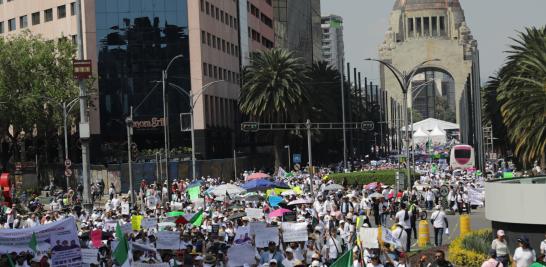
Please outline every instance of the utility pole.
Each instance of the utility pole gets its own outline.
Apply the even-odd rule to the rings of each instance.
[[[90,132],[87,111],[87,94],[84,79],[79,79],[80,113],[80,128],[79,126],[82,154],[82,169],[83,191],[83,205],[92,205],[90,200],[89,179],[89,144]],[[77,30],[78,59],[83,60],[84,58],[83,32],[82,23],[81,0],[76,0]]]
[[[133,115],[133,108],[131,105],[130,109],[130,113],[129,117],[126,118],[127,136],[127,142],[128,164],[128,170],[130,190],[130,198],[132,207],[136,206],[135,205],[135,197],[133,187],[132,165],[132,142],[131,137],[132,137]]]
[[[308,118],[305,124],[307,131],[307,135],[308,155],[308,165],[310,177],[311,179],[310,178],[311,183],[310,184],[310,189],[312,193],[313,191],[314,175],[312,161],[312,153],[311,126],[311,122]],[[345,125],[343,125],[343,126],[345,130]]]
[[[345,125],[346,121],[345,106],[345,100],[344,79],[344,61],[345,60],[341,59],[341,65],[340,76],[341,86],[342,106],[342,119],[343,127],[342,131],[343,137],[343,162],[344,170],[347,169],[347,149],[346,130]]]

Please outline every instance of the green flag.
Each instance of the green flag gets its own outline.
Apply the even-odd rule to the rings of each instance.
[[[514,177],[514,176],[513,172],[504,172],[503,174],[503,178],[506,179],[510,179]]]
[[[119,224],[119,222],[116,226],[116,239],[117,237],[119,243],[118,244],[113,253],[113,257],[118,265],[122,266],[126,263],[128,263],[129,250],[128,243],[123,233]]]
[[[192,186],[194,187],[190,187],[186,190],[189,195],[191,201],[194,201],[192,200],[197,199],[200,193],[200,186]]]
[[[190,223],[195,226],[201,226],[203,222],[204,218],[204,215],[203,210],[201,210],[193,216],[190,220],[189,223]]]
[[[330,27],[336,29],[341,28],[342,26],[342,22],[339,20],[335,19],[331,19],[330,22]]]
[[[185,213],[181,211],[172,211],[170,212],[169,212],[166,214],[168,218],[169,217],[176,217],[183,216]]]
[[[353,265],[352,249],[350,249],[346,252],[333,263],[329,266],[332,267],[352,267]]]
[[[29,247],[36,253],[37,249],[37,244],[38,244],[36,236],[37,235],[33,232],[31,239],[29,243]]]

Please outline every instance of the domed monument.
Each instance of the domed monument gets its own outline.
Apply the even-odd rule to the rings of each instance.
[[[429,60],[433,60],[420,67],[413,77],[408,95],[408,101],[407,106],[411,108],[424,119],[433,118],[459,123],[460,131],[459,142],[472,145],[475,149],[477,157],[477,166],[482,168],[483,154],[482,142],[483,138],[481,119],[479,60],[478,46],[465,20],[464,12],[458,0],[396,0],[390,16],[389,27],[386,32],[384,41],[379,47],[379,57],[383,61],[391,64],[399,70],[408,73],[422,62]],[[388,102],[390,114],[389,119],[389,124],[393,130],[398,127],[398,121],[403,118],[402,111],[403,93],[397,80],[390,70],[383,65],[380,65],[381,84],[387,91],[392,100]]]

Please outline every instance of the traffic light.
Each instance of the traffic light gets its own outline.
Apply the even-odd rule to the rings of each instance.
[[[259,123],[255,122],[243,122],[241,125],[241,131],[246,132],[257,132],[259,129]]]

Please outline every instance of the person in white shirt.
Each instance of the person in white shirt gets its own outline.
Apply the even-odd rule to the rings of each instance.
[[[292,248],[288,247],[285,251],[285,257],[282,261],[282,266],[287,267],[294,267],[297,260],[294,256]]]
[[[406,209],[406,204],[401,202],[400,206],[401,210],[396,213],[395,218],[404,229],[406,232],[408,237],[406,243],[406,251],[408,252],[410,251],[411,239],[411,226],[409,213]]]
[[[518,244],[518,248],[515,250],[513,258],[516,263],[516,267],[528,267],[536,260],[536,256],[535,251],[531,248],[529,246],[529,239],[525,236],[521,237],[517,239]]]
[[[326,253],[325,254],[327,263],[328,266],[336,260],[337,258],[343,251],[341,246],[342,244],[338,237],[337,238],[335,229],[331,231],[330,230],[330,234],[326,236],[326,241],[325,239],[326,245],[325,244],[326,249]]]
[[[437,205],[434,212],[432,213],[431,218],[431,222],[433,226],[434,230],[435,240],[435,246],[441,246],[443,240],[442,240],[444,232],[444,229],[448,228],[448,221],[445,213],[440,205]]]
[[[431,189],[426,189],[425,196],[426,203],[427,205],[427,210],[432,210],[434,201],[434,194]]]
[[[540,250],[541,254],[546,255],[546,239],[544,240],[540,243]],[[545,232],[545,236],[546,238],[546,234]]]
[[[406,250],[406,245],[408,237],[408,235],[404,228],[400,224],[396,223],[396,227],[393,232],[393,236],[399,240],[401,245],[400,246],[396,246],[396,249],[403,252],[404,251]]]

